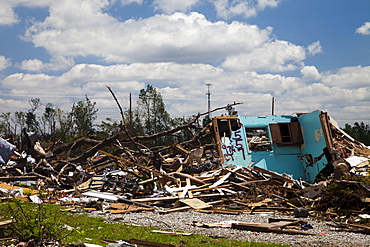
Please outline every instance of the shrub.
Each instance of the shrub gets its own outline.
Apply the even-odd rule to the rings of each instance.
[[[33,240],[36,242],[42,242],[59,241],[68,236],[71,232],[64,228],[64,223],[59,220],[61,213],[59,209],[50,205],[27,203],[16,200],[6,202],[3,208],[3,212],[7,215],[10,216],[13,222],[8,230],[11,236],[18,238],[19,241],[23,242]]]

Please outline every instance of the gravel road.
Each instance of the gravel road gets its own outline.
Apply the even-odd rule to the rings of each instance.
[[[215,237],[223,237],[243,241],[263,242],[279,244],[284,244],[292,246],[318,246],[322,247],[347,246],[370,246],[370,235],[355,233],[334,231],[333,227],[328,225],[324,222],[316,221],[310,218],[299,218],[306,221],[314,227],[307,231],[311,233],[325,234],[326,236],[291,235],[285,234],[254,232],[225,228],[208,228],[198,227],[190,225],[193,222],[212,223],[216,223],[224,221],[232,221],[262,223],[267,223],[269,218],[297,219],[292,216],[273,214],[244,214],[238,215],[216,214],[209,214],[192,211],[185,212],[178,212],[167,214],[160,214],[157,212],[150,212],[123,214],[110,214],[98,212],[93,213],[94,216],[103,217],[112,222],[116,222],[117,218],[121,222],[144,226],[153,226],[159,229],[169,231],[182,230],[180,231]]]

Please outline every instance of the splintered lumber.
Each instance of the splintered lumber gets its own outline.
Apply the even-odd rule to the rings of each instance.
[[[162,214],[164,214],[172,212],[178,212],[180,211],[192,209],[192,207],[188,206],[183,206],[185,207],[180,207],[166,210],[162,211],[159,212]],[[212,205],[220,203],[221,203],[225,200],[220,200],[218,201],[208,202],[208,204]]]
[[[294,179],[284,176],[281,175],[275,172],[271,171],[255,166],[254,165],[253,170],[255,170],[262,173],[267,174],[271,176],[279,179],[289,183],[293,183],[294,181]]]
[[[245,203],[243,205],[247,206],[252,208],[266,206],[264,207],[265,209],[267,205],[272,202],[272,199],[268,198],[267,198],[264,200],[259,202]]]
[[[166,197],[149,197],[139,198],[135,198],[131,199],[132,201],[137,202],[151,202],[162,201],[177,200],[180,198],[172,196],[168,196]]]
[[[231,181],[229,183],[232,185],[238,186],[245,189],[249,190],[250,188],[244,185],[247,185],[255,183],[265,182],[269,181],[268,179],[266,180],[261,180],[249,181],[240,183],[236,183]]]
[[[369,230],[370,230],[370,226],[368,226],[360,224],[348,224],[349,226],[354,227],[363,228]]]
[[[217,209],[205,210],[197,210],[200,212],[205,213],[209,213],[213,214],[216,213],[221,214],[225,214],[238,215],[244,213],[244,211],[240,210],[221,209],[219,209],[215,208]]]
[[[176,177],[183,178],[187,179],[185,178],[189,178],[190,179],[192,183],[204,185],[202,184],[205,184],[205,182],[199,179],[188,174],[176,172],[175,172],[172,174]]]
[[[179,153],[181,153],[182,155],[186,155],[185,156],[190,154],[190,151],[188,151],[181,146],[182,145],[177,144],[173,144],[172,146],[171,144],[171,149],[178,152]]]
[[[252,212],[257,213],[256,211],[267,210],[281,211],[290,212],[294,212],[294,208],[278,207],[257,207],[252,210],[254,211]]]
[[[1,221],[0,224],[0,228],[11,224],[13,221],[14,220],[7,220],[5,221]]]
[[[217,181],[213,184],[209,187],[212,188],[213,188],[218,186],[222,184],[229,178],[232,173],[230,172],[224,176]]]
[[[117,203],[110,205],[108,209],[105,211],[108,211],[113,214],[118,214],[135,212],[144,211],[153,211],[154,209],[155,208],[150,208],[138,206],[130,204],[122,203]]]
[[[151,169],[142,165],[138,164],[135,163],[129,160],[116,156],[104,151],[100,150],[99,149],[99,153],[101,153],[110,157],[116,159],[134,166],[136,166],[141,169],[145,170],[149,172],[151,172],[157,176],[162,176],[162,177],[167,179],[171,181],[177,181],[176,178],[173,177],[169,175],[162,172],[158,171],[154,169]],[[125,168],[127,168],[127,166],[125,165],[121,165]]]
[[[152,178],[138,182],[139,185],[143,185],[151,182],[157,181],[160,177],[156,177]]]
[[[153,208],[152,206],[144,204],[130,200],[126,199],[121,197],[120,199],[119,197],[119,201],[122,201],[126,203],[131,203],[136,205],[139,206],[147,208]]]
[[[194,209],[202,209],[210,207],[212,207],[212,205],[204,202],[201,200],[196,198],[193,198],[189,199],[184,199],[180,201],[182,202]]]
[[[121,201],[126,203],[133,204],[143,207],[149,208],[153,208],[152,206],[148,205],[135,201],[124,198],[126,197],[116,195],[112,193],[96,191],[90,190],[92,191],[89,191],[82,193],[82,195],[90,197],[100,198],[101,199],[113,201]]]
[[[278,222],[270,223],[254,223],[244,222],[241,222],[237,223],[233,223],[231,227],[233,229],[246,230],[250,231],[265,232],[270,232],[282,234],[301,235],[310,235],[323,236],[323,234],[310,233],[310,232],[294,230],[289,230],[277,228],[277,227],[281,226],[285,226],[290,225],[286,222],[282,223]],[[290,224],[294,223],[295,222],[291,222]]]
[[[190,178],[186,178],[186,185],[187,187],[191,187],[191,183]],[[190,199],[194,198],[193,197],[193,195],[191,191],[189,189],[187,193]]]
[[[179,199],[179,197],[169,196],[167,197],[157,197],[139,198],[131,199],[131,201],[136,202],[147,202],[160,201],[177,200]],[[218,197],[222,195],[218,193],[213,193],[215,194],[208,194],[198,195],[194,195],[194,197],[199,197],[197,198],[206,197]]]

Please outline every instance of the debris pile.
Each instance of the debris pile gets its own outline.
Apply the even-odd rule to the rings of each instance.
[[[338,158],[332,162],[334,174],[313,185],[300,179],[294,179],[288,174],[282,174],[253,165],[239,166],[227,164],[217,151],[216,145],[211,143],[200,145],[202,135],[211,134],[205,127],[192,140],[165,148],[153,150],[139,143],[140,141],[158,138],[164,135],[171,134],[183,128],[198,128],[193,122],[153,136],[133,137],[120,133],[103,140],[97,140],[89,136],[83,137],[70,143],[54,143],[46,148],[36,141],[35,136],[24,131],[25,139],[20,147],[16,147],[5,139],[0,139],[0,154],[2,166],[0,172],[0,192],[3,197],[14,196],[28,197],[32,201],[38,203],[42,202],[57,203],[68,206],[73,210],[100,210],[112,213],[126,213],[139,211],[154,210],[164,214],[178,211],[195,210],[206,213],[233,214],[256,213],[269,211],[290,214],[298,217],[317,216],[364,226],[368,230],[370,221],[365,217],[369,213],[370,193],[370,180],[368,175],[369,161],[369,150],[336,127],[332,128],[334,151]],[[261,226],[236,223],[232,225],[237,229],[256,229]],[[269,225],[268,230],[274,232],[286,232]],[[273,225],[290,225],[298,222],[278,222]],[[350,178],[359,174],[363,181],[354,181]],[[339,191],[348,194],[351,187],[351,193],[348,198],[341,197]],[[86,147],[83,153],[77,153],[82,147]],[[46,195],[41,195],[41,191],[45,191]]]

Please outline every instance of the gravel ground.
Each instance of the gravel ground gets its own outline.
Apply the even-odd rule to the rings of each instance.
[[[152,226],[162,230],[170,231],[181,230],[181,231],[215,237],[223,237],[243,241],[263,242],[279,244],[284,244],[292,246],[320,246],[324,247],[345,246],[370,246],[370,235],[355,233],[334,231],[333,227],[329,226],[324,222],[319,222],[309,218],[299,218],[314,226],[307,231],[311,233],[325,234],[326,236],[289,235],[287,234],[265,233],[259,232],[257,233],[243,230],[239,230],[227,228],[206,228],[193,226],[189,225],[193,222],[212,223],[216,223],[224,221],[234,221],[260,223],[267,223],[269,218],[280,218],[297,219],[292,216],[273,214],[246,214],[238,215],[216,214],[209,214],[192,211],[185,212],[178,212],[167,214],[160,214],[157,212],[150,212],[123,214],[110,214],[98,212],[92,213],[94,216],[103,217],[112,222],[123,222],[143,226]]]

